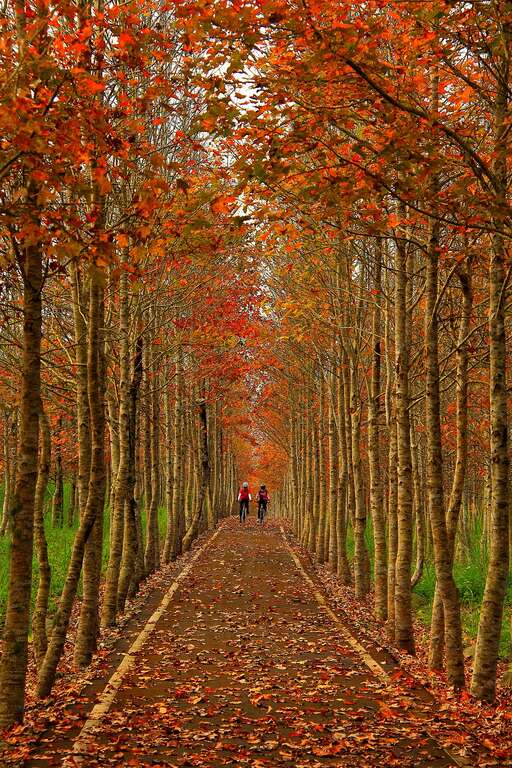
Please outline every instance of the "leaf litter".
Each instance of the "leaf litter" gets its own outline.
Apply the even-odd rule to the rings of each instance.
[[[242,530],[236,519],[225,520],[222,531],[186,577],[122,685],[113,704],[88,746],[83,764],[90,768],[114,766],[207,766],[211,768],[227,766],[315,768],[333,766],[407,766],[439,768],[455,764],[437,742],[454,747],[474,765],[504,764],[500,756],[481,749],[481,743],[448,724],[454,711],[450,697],[426,701],[417,695],[418,685],[409,666],[390,665],[391,682],[376,679],[319,605],[289,555],[278,527],[270,521],[262,530],[251,518]],[[25,727],[9,734],[11,748],[6,766],[60,765],[71,745],[55,750],[54,739],[64,730],[76,735],[86,715],[80,708],[81,683],[64,670],[66,705],[51,702],[44,718],[36,705]],[[317,572],[338,615],[350,616],[349,628],[367,648],[385,649],[385,642],[372,624],[371,615],[360,608],[350,591],[341,588],[325,568]],[[101,677],[108,665],[108,649],[97,660],[85,678]],[[306,554],[295,546],[302,559]]]

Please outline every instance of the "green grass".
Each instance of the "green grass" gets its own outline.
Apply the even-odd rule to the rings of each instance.
[[[72,546],[78,523],[71,527],[65,525],[61,528],[53,528],[51,524],[51,516],[49,510],[45,517],[45,529],[48,548],[48,553],[52,571],[49,609],[50,613],[55,609],[55,603],[63,588],[71,553]],[[10,542],[8,537],[2,537],[0,541],[0,629],[3,625],[7,598],[8,583],[9,551]],[[109,516],[109,509],[105,508],[104,518],[103,549],[102,556],[102,570],[105,571],[108,560],[109,536],[110,523]],[[158,517],[160,536],[164,538],[166,527],[166,511],[160,507]],[[34,554],[33,566],[32,595],[33,606],[37,590],[37,559]],[[64,496],[65,508],[65,521],[69,502],[70,486],[66,483]],[[143,534],[144,536],[146,521],[145,510],[141,512]],[[53,492],[53,488],[49,486],[48,495],[49,500]],[[2,495],[0,491],[0,510],[2,501]],[[78,591],[81,595],[81,583]]]
[[[454,576],[460,594],[463,630],[465,637],[466,644],[470,645],[477,635],[481,601],[484,593],[487,561],[472,561],[465,562],[456,561],[454,569]],[[414,590],[414,607],[420,619],[426,626],[430,626],[435,584],[434,566],[429,564],[425,566],[422,578]],[[511,630],[509,617],[512,606],[512,582],[509,578],[500,643],[500,657],[509,658],[511,651]]]
[[[454,567],[454,575],[460,596],[463,628],[466,643],[470,645],[477,635],[480,609],[485,587],[485,582],[488,564],[488,554],[483,526],[483,517],[477,517],[464,539],[464,544],[458,547]],[[430,626],[435,585],[435,575],[433,563],[425,566],[422,577],[414,591],[414,604],[419,617],[426,626]],[[511,636],[509,616],[512,603],[512,580],[509,578],[504,616],[500,641],[500,655],[504,658],[511,656]]]
[[[464,634],[468,644],[476,637],[480,607],[483,595],[488,561],[482,519],[478,518],[466,535],[463,553],[458,552],[454,569],[455,579],[460,593]],[[49,512],[44,520],[52,573],[50,611],[54,609],[56,599],[62,591],[77,525],[73,527],[52,528]],[[426,563],[420,583],[414,588],[413,603],[417,615],[426,626],[430,626],[435,584],[434,566],[430,563]],[[0,540],[0,628],[3,623],[6,602],[8,582],[9,540],[5,537]],[[501,656],[506,657],[511,653],[511,632],[508,618],[512,604],[512,581],[509,582],[500,648]],[[109,509],[105,508],[102,563],[104,572],[108,559],[109,525]],[[373,570],[374,554],[371,521],[369,521],[366,532],[366,538]],[[347,551],[352,561],[354,553],[354,541],[353,532],[350,525],[347,532]],[[166,528],[166,511],[159,508],[159,529],[163,540]],[[34,557],[33,570],[33,601],[37,588],[37,565]],[[68,510],[70,486],[65,483],[65,514]],[[145,532],[146,516],[143,508],[141,515],[143,532]],[[54,492],[51,486],[48,491],[48,500]],[[0,488],[0,509],[3,494]]]
[[[476,638],[481,604],[483,596],[488,562],[488,555],[482,517],[477,517],[467,532],[463,546],[459,546],[454,569],[455,580],[460,594],[463,629],[466,644],[470,645]],[[426,563],[421,579],[414,589],[413,596],[413,607],[418,617],[426,627],[430,627],[435,586],[435,572],[433,563]],[[504,658],[508,658],[512,652],[511,624],[508,618],[512,609],[512,579],[509,580],[500,644],[500,655]],[[374,565],[374,553],[371,520],[368,520],[365,536],[370,557],[372,572]],[[350,524],[347,531],[347,550],[350,561],[354,559],[354,535]]]

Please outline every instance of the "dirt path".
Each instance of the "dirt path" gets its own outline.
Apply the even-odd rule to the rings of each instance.
[[[137,653],[135,666],[126,674],[108,713],[87,743],[81,745],[82,766],[160,765],[165,766],[298,766],[446,766],[454,763],[429,737],[425,729],[425,712],[419,712],[417,704],[401,687],[374,675],[319,604],[310,585],[298,569],[277,525],[260,529],[251,517],[243,530],[231,519],[186,574],[143,649]]]

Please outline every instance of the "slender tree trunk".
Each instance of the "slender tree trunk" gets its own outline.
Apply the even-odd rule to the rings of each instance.
[[[360,431],[362,404],[360,402],[355,368],[355,364],[351,361],[350,366],[351,421],[352,425],[351,445],[352,449],[352,470],[354,481],[355,502],[354,519],[354,541],[355,545],[354,558],[354,583],[356,597],[360,599],[369,592],[369,582],[367,566],[368,554],[365,541],[366,521],[366,508],[364,496],[360,449]]]
[[[372,363],[371,386],[368,408],[369,412],[368,435],[368,446],[370,477],[370,506],[373,525],[375,560],[374,572],[375,576],[375,609],[377,617],[384,622],[387,617],[387,572],[386,531],[383,510],[383,495],[380,442],[381,409],[380,405],[381,385],[381,298],[382,291],[381,276],[381,265],[382,253],[380,248],[376,255],[374,280],[375,292],[372,326],[373,359]]]
[[[183,403],[184,393],[183,364],[181,350],[178,350],[176,384],[177,395],[175,403],[174,422],[174,435],[173,498],[172,503],[174,519],[174,526],[172,544],[172,557],[178,556],[182,550],[182,541],[185,531],[185,514],[184,481],[183,473],[184,469],[183,457],[184,441],[184,418]]]
[[[415,570],[411,582],[412,589],[416,586],[421,579],[423,572],[425,557],[426,534],[425,529],[425,521],[420,472],[419,468],[418,443],[414,424],[411,417],[411,451],[413,482],[414,502],[414,506],[416,522],[416,561]]]
[[[320,464],[320,450],[319,445],[320,437],[319,416],[318,412],[312,415],[311,423],[312,435],[312,518],[313,524],[310,539],[310,549],[313,553],[317,554],[317,549],[319,522],[319,510],[320,492],[319,494],[320,481],[319,476],[320,472],[319,468]]]
[[[151,467],[151,406],[152,402],[151,397],[151,390],[152,384],[150,379],[152,367],[151,363],[152,359],[151,347],[147,336],[147,342],[144,347],[144,374],[145,378],[144,387],[144,406],[143,423],[141,434],[143,443],[142,460],[144,509],[146,520],[146,530],[148,525],[149,512],[152,500]]]
[[[151,410],[150,429],[150,467],[151,489],[151,500],[147,514],[146,529],[147,533],[145,555],[146,575],[150,574],[159,567],[160,559],[160,551],[158,521],[159,481],[159,404],[158,398],[159,378],[156,363],[156,354],[154,348],[151,355],[152,367],[152,383],[150,403]]]
[[[208,446],[207,412],[205,400],[202,398],[200,402],[200,434],[201,478],[196,510],[194,516],[184,537],[182,546],[183,552],[187,552],[190,548],[197,534],[201,520],[207,513],[209,501],[210,487],[210,472]]]
[[[114,515],[115,495],[116,482],[119,466],[120,445],[119,424],[119,406],[117,393],[114,389],[112,381],[110,381],[107,390],[107,401],[108,423],[110,438],[110,480],[109,491],[107,497],[109,505],[110,517],[110,536],[112,537],[114,529],[113,519]]]
[[[123,273],[120,278],[119,293],[120,370],[118,434],[119,450],[117,474],[113,480],[114,488],[113,496],[114,504],[111,514],[111,525],[110,548],[101,616],[101,627],[114,626],[117,618],[117,601],[119,577],[123,547],[125,512],[125,507],[128,500],[128,478],[130,470],[130,347],[129,312],[128,279],[127,274]]]
[[[352,438],[353,432],[351,402],[350,375],[350,370],[349,363],[344,355],[342,358],[342,372],[344,391],[344,398],[345,408],[344,413],[345,435],[345,441],[347,457],[347,525],[349,521],[355,531],[355,518],[356,500],[355,481],[353,471]]]
[[[23,277],[23,357],[20,401],[19,458],[17,465],[16,479],[10,514],[12,535],[11,540],[8,591],[2,653],[0,661],[0,729],[8,726],[23,719],[26,670],[27,670],[29,617],[32,580],[32,568],[35,494],[38,471],[38,453],[40,397],[41,303],[41,293],[43,284],[42,253],[40,244],[25,247],[21,266]]]
[[[137,524],[140,520],[135,490],[136,482],[136,433],[138,402],[142,376],[142,335],[137,338],[129,396],[129,423],[128,427],[129,449],[128,469],[126,481],[126,494],[124,510],[125,515],[122,559],[121,564],[118,588],[117,605],[119,612],[123,611],[128,593],[132,596],[138,587],[139,581],[137,577],[137,565],[138,549],[142,546],[138,539]],[[133,584],[133,591],[129,590]]]
[[[82,291],[79,272],[75,262],[71,262],[70,267],[72,290],[76,364],[77,408],[78,454],[78,479],[77,483],[78,495],[78,503],[80,519],[83,515],[87,502],[91,461],[91,443],[88,386],[87,353],[87,330],[85,318],[88,312],[88,292]]]
[[[398,540],[397,531],[397,489],[398,485],[397,472],[397,438],[395,412],[395,399],[391,355],[391,309],[390,302],[386,301],[385,328],[386,364],[386,384],[385,397],[386,423],[388,435],[388,457],[387,519],[388,564],[387,573],[387,633],[390,640],[394,642],[395,626],[395,575]]]
[[[468,440],[467,436],[468,418],[468,344],[467,339],[470,327],[472,307],[472,297],[470,271],[466,273],[459,270],[459,279],[461,283],[463,294],[463,308],[460,323],[457,350],[456,395],[456,462],[448,508],[447,519],[447,531],[450,556],[453,565],[455,543],[458,520],[462,502],[467,463],[467,450]],[[431,669],[438,670],[442,669],[444,650],[444,613],[440,590],[436,582],[432,612],[429,657],[429,665]]]
[[[410,653],[414,653],[414,641],[412,621],[411,587],[412,535],[412,468],[410,444],[409,395],[409,378],[408,315],[406,298],[408,277],[408,261],[404,244],[397,240],[395,244],[396,261],[395,290],[395,350],[396,384],[397,450],[398,464],[397,525],[398,540],[395,573],[395,641],[398,647]]]
[[[74,661],[78,667],[83,668],[89,664],[96,649],[100,629],[99,602],[103,543],[103,518],[105,502],[106,478],[107,466],[105,462],[104,437],[106,414],[106,370],[104,334],[105,319],[103,277],[97,273],[94,279],[98,282],[97,303],[98,301],[97,316],[98,324],[96,344],[95,379],[94,386],[88,381],[88,393],[91,398],[95,392],[98,399],[93,405],[89,401],[89,410],[91,414],[94,406],[98,427],[101,432],[101,451],[103,458],[103,464],[100,471],[93,477],[93,465],[91,461],[91,473],[89,481],[88,500],[92,492],[95,516],[91,531],[85,542],[82,579],[83,591],[79,623],[75,645]],[[94,483],[94,489],[91,488],[91,479]],[[89,345],[92,340],[89,334]]]
[[[328,424],[328,452],[329,474],[328,517],[328,524],[330,532],[328,558],[331,569],[336,573],[338,568],[338,523],[337,516],[339,511],[338,504],[338,494],[339,490],[338,483],[339,472],[336,415],[336,405],[335,401],[337,389],[337,378],[333,366],[329,379]]]
[[[48,551],[44,525],[44,501],[50,473],[51,457],[51,438],[49,422],[41,401],[40,426],[40,443],[39,460],[34,509],[34,532],[38,563],[38,587],[32,621],[33,647],[37,666],[39,667],[46,652],[47,644],[46,622],[51,579],[51,569],[48,557]]]
[[[317,502],[317,514],[316,550],[317,562],[322,563],[326,560],[325,542],[326,513],[325,506],[325,461],[323,444],[324,430],[324,394],[325,390],[323,373],[320,369],[318,413],[318,420],[316,444],[316,462],[317,466],[316,477],[317,490],[316,494]]]
[[[173,493],[175,480],[174,471],[176,445],[174,439],[175,431],[172,396],[171,388],[165,393],[165,468],[166,490],[166,533],[162,555],[162,559],[164,563],[168,563],[171,559],[172,545],[176,521],[176,517],[173,502],[174,497]],[[178,400],[177,384],[175,382],[174,391],[174,402]]]
[[[339,452],[337,514],[338,567],[337,573],[343,584],[350,585],[352,580],[347,551],[348,498],[348,458],[345,422],[345,412],[347,405],[345,399],[345,394],[341,364],[337,371],[337,400],[336,404]]]
[[[497,190],[495,232],[493,236],[489,272],[490,435],[491,468],[491,533],[489,562],[477,636],[471,691],[478,699],[493,700],[495,696],[497,667],[504,603],[509,572],[509,503],[508,496],[509,474],[506,358],[505,299],[507,280],[506,267],[508,256],[502,231],[505,217],[509,215],[507,191],[508,185],[508,135],[510,122],[509,107],[510,54],[512,38],[512,2],[505,0],[500,6],[501,32],[496,54],[498,61],[497,88],[495,108],[495,125],[494,172]]]
[[[448,538],[444,501],[443,476],[443,459],[441,437],[440,400],[438,346],[438,323],[437,314],[438,292],[439,222],[434,221],[431,225],[430,241],[427,256],[425,293],[426,291],[427,309],[425,318],[426,404],[427,466],[427,496],[434,547],[434,557],[436,576],[444,611],[446,617],[445,636],[447,671],[450,684],[459,688],[464,686],[464,673],[461,618],[458,591],[452,574],[452,560]]]
[[[63,526],[64,518],[64,511],[63,507],[64,501],[63,476],[62,463],[62,455],[60,442],[57,442],[55,453],[55,489],[52,502],[52,525],[54,528]],[[58,429],[59,441],[62,428],[62,419],[60,418],[58,422]]]
[[[76,478],[74,473],[70,479],[69,503],[67,513],[67,525],[70,529],[74,527],[77,514],[77,487]]]
[[[4,490],[2,513],[2,518],[0,526],[0,537],[5,535],[9,526],[9,513],[12,491],[12,477],[10,435],[11,421],[9,410],[4,411],[3,459],[4,463]]]

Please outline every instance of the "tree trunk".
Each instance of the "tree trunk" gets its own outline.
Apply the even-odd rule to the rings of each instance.
[[[175,526],[175,512],[173,506],[173,489],[175,480],[174,473],[175,453],[176,447],[174,437],[174,418],[172,396],[172,392],[174,392],[174,403],[178,400],[177,386],[175,381],[174,391],[169,387],[164,396],[165,398],[165,466],[166,498],[166,532],[162,556],[162,561],[166,563],[170,562]]]
[[[387,617],[387,572],[386,531],[383,510],[383,494],[380,443],[380,433],[381,411],[380,403],[381,377],[381,297],[382,290],[381,279],[381,266],[382,252],[380,248],[377,253],[374,268],[374,284],[376,293],[374,301],[372,328],[373,355],[369,403],[368,446],[370,477],[370,507],[373,525],[375,562],[374,570],[375,588],[375,611],[378,618],[384,622]]]
[[[64,501],[63,476],[62,463],[62,457],[60,441],[62,426],[62,419],[59,417],[58,426],[58,440],[55,451],[55,489],[52,502],[52,525],[54,528],[63,526],[64,518],[64,511],[63,507]]]
[[[90,402],[89,407],[91,414],[94,406],[99,431],[101,428],[101,452],[104,462],[96,477],[92,478],[93,466],[91,462],[91,478],[94,482],[94,490],[89,485],[88,502],[92,491],[95,508],[95,517],[91,532],[86,541],[83,558],[83,572],[82,576],[83,592],[78,630],[75,646],[74,660],[76,665],[83,669],[89,664],[96,649],[100,629],[99,612],[99,600],[103,542],[103,519],[105,500],[107,466],[105,460],[104,439],[106,408],[106,379],[104,333],[104,295],[102,277],[97,277],[100,282],[98,297],[98,322],[95,376],[97,380],[93,387],[89,381],[88,388],[89,396],[97,395],[98,399],[93,406]]]
[[[158,371],[156,365],[156,352],[152,348],[151,355],[152,381],[150,400],[151,415],[150,420],[150,464],[151,500],[147,511],[146,532],[147,536],[146,540],[145,559],[146,575],[150,574],[159,567],[160,559],[160,551],[158,521],[159,484],[159,415],[160,411],[158,398],[159,382]]]
[[[387,590],[387,634],[390,640],[394,642],[395,628],[395,575],[398,539],[397,532],[397,437],[395,413],[395,400],[391,353],[391,333],[390,329],[391,317],[391,309],[390,302],[386,301],[385,328],[386,366],[386,379],[385,400],[386,422],[388,437],[387,473],[388,477],[387,502],[387,525],[388,533],[387,537],[388,547]]]
[[[16,479],[10,514],[12,530],[7,603],[3,637],[3,647],[0,662],[0,729],[23,720],[25,681],[27,668],[29,619],[32,579],[32,568],[35,494],[38,471],[38,456],[40,393],[41,307],[41,293],[43,284],[42,253],[39,244],[25,247],[21,266],[23,277],[23,355],[20,401],[19,457],[16,474]]]
[[[137,525],[140,520],[135,491],[136,481],[136,433],[138,402],[142,376],[143,340],[140,334],[136,343],[135,356],[130,386],[129,425],[129,452],[128,469],[126,481],[126,489],[123,549],[119,580],[117,602],[118,611],[123,611],[127,595],[132,596],[138,587],[139,581],[134,576],[137,572],[137,561],[139,544]],[[133,590],[129,589],[133,586]]]
[[[470,273],[469,268],[467,274],[459,270],[459,277],[463,293],[463,308],[460,323],[457,350],[456,393],[456,461],[447,516],[447,528],[448,542],[451,560],[453,566],[455,543],[457,527],[462,501],[466,474],[468,437],[467,438],[468,418],[468,343],[467,339],[470,327],[472,307],[472,295]],[[444,650],[444,613],[440,590],[436,582],[432,612],[429,654],[429,665],[431,669],[438,670],[442,669]]]
[[[3,453],[4,467],[4,491],[2,511],[2,518],[0,526],[0,537],[5,535],[9,526],[9,514],[12,492],[12,470],[10,437],[11,423],[11,416],[9,411],[5,410],[4,415]]]
[[[50,473],[51,457],[51,438],[49,422],[41,401],[41,411],[39,419],[40,429],[40,443],[39,460],[34,509],[34,530],[38,564],[38,587],[32,621],[33,647],[37,666],[39,667],[46,652],[47,644],[46,622],[51,579],[51,569],[48,557],[48,551],[44,525],[44,501]]]
[[[80,282],[80,274],[75,262],[71,262],[70,269],[72,288],[75,347],[77,398],[78,463],[78,475],[77,486],[79,514],[81,519],[84,513],[87,502],[91,461],[91,443],[88,386],[87,351],[87,331],[85,319],[88,313],[88,291],[83,291]]]
[[[182,354],[179,349],[176,368],[176,395],[174,418],[174,454],[173,477],[173,494],[172,505],[174,520],[174,525],[172,545],[172,556],[175,557],[182,552],[182,541],[185,531],[184,488],[183,466],[184,422],[183,402],[184,394],[183,367]]]
[[[348,497],[348,458],[345,422],[346,403],[342,369],[340,364],[337,371],[337,402],[336,407],[338,427],[339,460],[338,471],[337,526],[338,556],[338,568],[337,572],[343,584],[350,585],[352,580],[347,551]]]
[[[352,433],[351,437],[352,459],[352,472],[354,480],[354,499],[355,503],[354,516],[354,542],[355,546],[354,557],[354,582],[356,598],[362,599],[369,591],[369,574],[367,565],[368,555],[365,539],[366,525],[366,508],[364,494],[360,450],[360,431],[362,404],[359,397],[358,385],[355,368],[355,363],[350,361],[350,402]]]
[[[328,452],[329,474],[328,517],[328,525],[330,530],[328,557],[330,567],[336,574],[338,567],[338,524],[337,515],[341,510],[338,506],[338,496],[339,490],[338,486],[339,468],[336,417],[336,405],[337,379],[333,366],[329,378],[328,427]]]
[[[507,277],[506,265],[508,256],[502,232],[504,217],[509,215],[507,194],[508,176],[508,136],[510,119],[508,105],[510,62],[512,1],[503,2],[500,43],[496,53],[499,57],[495,111],[495,130],[494,175],[496,179],[496,206],[498,210],[495,223],[496,231],[493,235],[489,271],[489,306],[490,418],[491,486],[491,533],[489,562],[477,636],[471,691],[477,698],[491,701],[495,697],[497,665],[504,604],[507,586],[509,563],[508,533],[509,517],[508,485],[509,475],[506,361],[505,300]]]
[[[199,416],[200,414],[200,444],[201,466],[201,477],[196,510],[189,527],[184,537],[182,546],[183,552],[187,552],[190,548],[197,534],[199,527],[201,521],[207,513],[210,490],[210,472],[208,446],[207,412],[205,399],[201,398]]]
[[[119,388],[118,449],[119,450],[117,473],[113,481],[113,508],[111,512],[111,527],[109,559],[105,580],[105,588],[101,616],[101,624],[102,628],[115,625],[117,617],[117,601],[120,567],[123,548],[125,508],[128,498],[128,482],[130,455],[130,345],[128,279],[125,271],[120,277],[119,292],[120,375]]]
[[[425,556],[426,537],[422,487],[419,467],[418,448],[418,443],[415,431],[415,426],[411,417],[411,451],[413,482],[414,502],[414,507],[416,523],[416,561],[415,570],[411,580],[411,587],[413,588],[418,584],[421,579],[423,572]]]
[[[439,230],[439,222],[433,221],[431,225],[430,240],[427,255],[425,292],[427,304],[427,310],[425,316],[426,408],[427,464],[427,497],[434,547],[434,559],[437,582],[446,618],[445,631],[446,657],[448,679],[451,685],[460,688],[464,686],[464,672],[460,608],[458,591],[452,574],[452,560],[448,538],[444,501],[443,476],[443,459],[441,437],[439,371],[438,348],[438,321],[437,314],[438,292]],[[435,192],[438,186],[434,181]]]
[[[412,469],[410,443],[409,396],[409,378],[408,315],[406,297],[408,277],[408,261],[404,244],[397,240],[395,244],[396,265],[395,284],[395,338],[396,400],[398,476],[397,511],[397,532],[398,536],[395,575],[395,599],[394,603],[395,641],[398,647],[410,653],[414,653],[414,641],[412,621],[411,587],[412,535]]]
[[[68,506],[67,515],[67,525],[69,528],[73,528],[75,524],[75,520],[77,515],[77,487],[76,478],[74,474],[70,480],[69,502]]]
[[[325,463],[323,442],[324,434],[324,395],[325,389],[323,371],[320,369],[318,412],[318,422],[316,432],[316,483],[317,487],[316,496],[316,503],[317,509],[316,514],[317,522],[316,541],[315,546],[317,561],[321,563],[325,562],[326,557],[325,544],[325,531],[326,521],[325,498]]]

